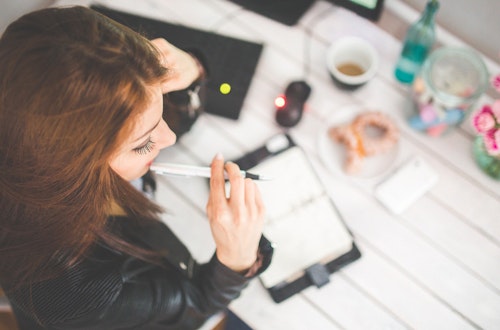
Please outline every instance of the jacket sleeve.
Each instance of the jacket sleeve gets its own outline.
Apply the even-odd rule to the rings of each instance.
[[[117,297],[102,314],[98,316],[97,323],[103,325],[108,324],[114,326],[121,325],[138,329],[155,329],[155,326],[162,329],[196,329],[208,318],[219,311],[224,310],[231,301],[238,297],[249,281],[267,268],[271,260],[273,249],[269,241],[263,235],[260,240],[258,254],[256,271],[242,275],[229,269],[218,260],[215,253],[209,262],[200,265],[195,262],[187,249],[169,229],[161,223],[133,229],[136,237],[147,243],[152,249],[168,251],[165,257],[165,265],[161,266],[150,264],[134,258],[129,258],[121,264],[120,274],[122,281],[122,287]]]
[[[218,260],[214,254],[210,261],[204,264],[196,264],[187,249],[167,227],[159,222],[140,229],[136,227],[130,229],[153,249],[166,252],[162,263],[155,264],[116,252],[104,246],[97,247],[87,259],[58,277],[15,292],[9,292],[15,312],[22,329],[84,329],[88,330],[135,329],[196,329],[208,318],[215,313],[224,309],[233,299],[237,298],[251,279],[266,269],[270,262],[273,249],[268,240],[262,237],[260,243],[257,271],[242,275],[229,269]],[[37,325],[36,318],[44,325]],[[36,316],[29,311],[34,308]]]
[[[179,272],[145,264],[136,260],[129,262],[122,271],[123,283],[119,294],[113,302],[95,322],[101,326],[108,324],[110,329],[121,326],[135,328],[152,328],[156,326],[168,329],[196,329],[211,315],[225,308],[230,301],[236,298],[248,283],[248,279],[228,269],[214,257],[210,262],[201,266],[196,277],[190,279],[185,277]]]
[[[187,276],[173,266],[163,268],[132,259],[125,263],[121,272],[123,284],[119,294],[116,299],[99,317],[98,324],[103,325],[108,324],[113,327],[121,325],[134,328],[142,328],[153,329],[157,326],[163,329],[195,329],[202,325],[205,320],[213,314],[226,308],[231,301],[239,296],[252,277],[246,277],[231,270],[221,263],[214,254],[208,263],[195,267],[194,273],[192,277]],[[263,236],[259,253],[263,260],[262,264],[255,276],[264,270],[269,265],[272,249],[268,241]]]

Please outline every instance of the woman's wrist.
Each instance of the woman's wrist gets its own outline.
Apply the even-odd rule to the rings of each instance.
[[[217,259],[228,268],[237,273],[246,273],[256,262],[258,255],[257,251],[254,256],[248,256],[244,257],[240,256],[239,257],[229,254],[225,254],[219,249],[217,249],[216,252]]]
[[[252,266],[248,268],[243,271],[241,271],[238,273],[245,277],[252,277],[256,275],[261,267],[262,267],[263,261],[263,257],[259,252],[255,261],[252,265]]]
[[[250,263],[242,263],[238,265],[224,262],[224,258],[222,258],[216,253],[218,260],[228,268],[244,277],[252,277],[259,271],[262,266],[263,262],[263,257],[260,251],[256,253],[254,261]]]

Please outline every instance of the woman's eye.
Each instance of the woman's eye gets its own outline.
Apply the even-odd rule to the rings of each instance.
[[[134,151],[140,155],[144,155],[150,152],[151,152],[154,147],[155,142],[153,142],[150,138],[144,145],[133,149],[133,151]]]

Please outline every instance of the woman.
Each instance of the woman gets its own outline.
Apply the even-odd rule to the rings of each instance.
[[[207,213],[217,251],[207,264],[197,265],[180,241],[158,219],[161,209],[128,182],[145,174],[160,150],[173,144],[177,138],[162,118],[164,93],[184,89],[200,78],[201,73],[195,58],[162,39],[151,41],[85,7],[46,9],[23,16],[8,27],[0,41],[0,282],[12,305],[21,329],[186,329],[199,327],[209,315],[225,308],[230,301],[238,296],[250,279],[266,268],[272,251],[267,241],[261,237],[264,209],[258,189],[252,181],[241,178],[237,165],[225,162],[220,154],[213,158]],[[228,172],[232,196],[225,198],[223,170]]]

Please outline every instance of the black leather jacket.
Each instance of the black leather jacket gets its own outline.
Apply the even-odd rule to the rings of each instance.
[[[229,269],[219,262],[215,255],[207,264],[197,264],[186,248],[172,232],[160,221],[139,227],[132,224],[128,231],[136,243],[164,252],[165,256],[161,265],[146,262],[133,257],[116,252],[103,245],[96,246],[88,256],[80,263],[55,279],[39,283],[31,287],[7,293],[21,329],[149,329],[196,329],[211,315],[226,308],[230,301],[236,298],[245,287],[250,279],[266,269],[270,262],[272,254],[272,248],[269,242],[262,236],[259,249],[260,269],[251,277],[246,277]],[[114,218],[109,221],[119,220],[121,226],[130,222],[125,218]]]
[[[145,222],[139,227],[135,221],[123,217],[110,219],[110,223],[119,223],[121,231],[134,243],[147,248],[162,252],[164,256],[162,264],[149,263],[127,255],[121,254],[102,244],[97,244],[86,258],[57,278],[13,291],[9,290],[8,286],[3,287],[15,313],[20,329],[27,330],[50,329],[87,329],[91,330],[134,329],[196,329],[210,316],[226,308],[230,301],[238,297],[249,281],[267,268],[271,260],[273,250],[269,241],[262,236],[259,247],[259,268],[250,277],[234,272],[219,262],[215,254],[207,264],[197,264],[187,249],[173,233],[161,222]],[[186,90],[172,93],[164,96],[164,114],[178,138],[189,129],[203,110],[203,106],[194,112],[189,111],[189,98],[186,91],[201,85],[200,96],[203,102],[205,91],[204,83],[196,82]],[[202,62],[204,57],[199,53],[192,51]]]

